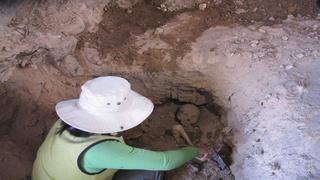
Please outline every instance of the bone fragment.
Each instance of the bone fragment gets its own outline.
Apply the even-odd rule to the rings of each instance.
[[[177,139],[179,138],[179,136],[183,137],[186,142],[190,145],[193,146],[193,144],[190,139],[183,127],[182,125],[178,124],[179,125],[174,125],[172,128],[174,137]]]

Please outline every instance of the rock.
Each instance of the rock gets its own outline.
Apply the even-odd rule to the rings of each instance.
[[[156,28],[154,32],[155,35],[159,35],[163,33],[164,33],[164,29],[160,27],[158,28]]]
[[[42,63],[44,58],[49,55],[49,51],[47,49],[43,48],[38,48],[28,51],[20,52],[20,53],[16,55],[16,65],[20,68],[26,68],[31,67],[35,68],[41,61]]]
[[[85,47],[82,52],[82,54],[86,61],[92,64],[99,65],[103,64],[102,63],[101,58],[100,60],[99,51],[98,53],[97,49],[93,48]]]
[[[300,59],[304,57],[305,56],[301,53],[297,54],[296,57]]]
[[[187,126],[193,124],[197,123],[199,119],[200,111],[198,107],[192,104],[186,104],[182,106],[178,109],[177,116],[178,120],[180,120],[182,124]]]
[[[255,40],[251,41],[250,47],[251,46],[252,47],[256,47],[259,43],[259,41],[258,40]]]
[[[132,9],[128,9],[127,12],[129,14],[133,13]]]
[[[81,33],[85,28],[85,24],[82,18],[76,16],[76,17],[73,18],[70,22],[70,23],[63,27],[62,32],[68,35],[75,35]]]
[[[79,63],[76,58],[71,55],[67,55],[63,60],[60,65],[60,70],[65,74],[74,76],[78,75],[82,75],[84,74],[84,70],[83,69]]]
[[[289,65],[285,65],[285,69],[288,70],[293,68],[294,66],[290,64]]]
[[[239,15],[247,12],[247,10],[241,8],[237,8],[239,9],[236,9],[235,13]]]
[[[206,3],[202,3],[200,4],[199,5],[199,9],[203,11],[207,8],[207,4]]]
[[[265,30],[260,28],[258,31],[262,33],[266,33],[266,31]]]
[[[271,16],[269,19],[270,21],[274,21],[275,19],[275,18]]]
[[[216,5],[220,5],[222,2],[222,0],[214,0],[214,4]]]
[[[282,40],[286,41],[290,38],[289,37],[285,36],[282,36]]]
[[[168,10],[168,9],[165,4],[161,4],[159,9],[163,10],[161,11],[167,12]]]

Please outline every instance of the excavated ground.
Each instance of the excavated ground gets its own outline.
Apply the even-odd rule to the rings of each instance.
[[[173,137],[171,129],[173,124],[183,124],[195,144],[205,143],[219,154],[233,171],[228,167],[221,169],[216,161],[212,160],[204,164],[189,163],[183,167],[168,173],[167,177],[171,179],[233,179],[233,173],[236,179],[316,179],[320,177],[319,172],[320,165],[316,163],[317,156],[314,149],[319,141],[318,120],[319,112],[313,111],[319,104],[319,99],[314,95],[320,92],[317,77],[317,68],[320,64],[313,64],[319,57],[317,38],[320,38],[317,0],[280,0],[270,1],[248,0],[164,0],[160,1],[144,0],[128,1],[124,0],[28,1],[8,1],[0,1],[0,106],[2,110],[0,116],[0,170],[2,179],[30,179],[30,173],[37,149],[57,117],[54,111],[54,106],[58,101],[77,97],[82,83],[91,78],[104,75],[119,75],[129,79],[135,90],[146,96],[159,96],[165,101],[156,107],[154,112],[146,122],[125,134],[128,144],[158,150],[166,150],[185,145],[185,142],[178,142]],[[195,104],[200,111],[199,121],[189,126],[178,119],[177,114],[182,105]],[[307,123],[303,122],[304,113],[309,115]],[[283,98],[288,90],[291,96]],[[300,148],[294,142],[306,145]],[[288,146],[283,140],[288,138]],[[309,102],[307,106],[299,104]],[[295,103],[297,107],[291,108]]]

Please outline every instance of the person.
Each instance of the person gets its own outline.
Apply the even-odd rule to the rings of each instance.
[[[87,81],[81,88],[81,93],[79,99],[74,99],[62,101],[56,104],[56,112],[60,119],[52,127],[43,143],[39,149],[33,166],[32,177],[33,180],[102,180],[120,179],[122,180],[131,179],[150,179],[159,180],[164,178],[164,171],[173,169],[182,165],[196,157],[203,161],[207,158],[207,150],[204,148],[186,147],[175,150],[165,151],[152,151],[133,147],[126,145],[122,137],[116,134],[134,127],[138,125],[142,122],[152,113],[154,106],[151,100],[132,90],[129,82],[124,78],[113,76],[106,76],[97,78]]]

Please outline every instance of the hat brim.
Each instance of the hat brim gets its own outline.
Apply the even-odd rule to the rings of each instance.
[[[115,112],[111,112],[107,113],[102,116],[98,116],[90,113],[80,107],[78,103],[79,99],[73,99],[59,102],[56,106],[56,111],[60,119],[66,123],[72,126],[81,130],[93,133],[112,133],[124,131],[132,128],[138,125],[144,121],[152,112],[154,107],[153,103],[147,98],[141,95],[136,92],[131,90],[127,98],[127,102],[123,104],[119,111]]]

